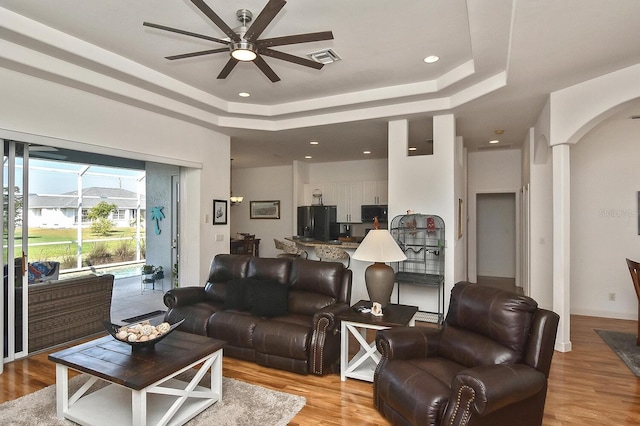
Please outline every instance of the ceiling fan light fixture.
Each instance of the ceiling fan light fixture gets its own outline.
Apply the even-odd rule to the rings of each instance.
[[[231,44],[231,56],[235,59],[239,61],[249,62],[255,60],[257,56],[255,49],[255,47],[252,43],[245,41],[241,41],[239,42],[235,42]]]

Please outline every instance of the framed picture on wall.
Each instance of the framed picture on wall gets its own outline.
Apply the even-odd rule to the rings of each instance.
[[[212,224],[215,225],[223,224],[227,224],[227,200],[213,200],[213,219]]]
[[[280,219],[280,200],[271,200],[269,201],[250,201],[250,219]]]

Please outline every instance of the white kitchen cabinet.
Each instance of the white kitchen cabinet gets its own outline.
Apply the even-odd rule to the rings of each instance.
[[[361,210],[363,190],[362,182],[351,182],[349,183],[337,183],[335,189],[336,189],[337,221],[344,223],[361,223]]]
[[[367,205],[384,205],[388,204],[388,181],[367,181],[362,183],[363,189],[362,204]]]
[[[304,184],[304,205],[313,205],[313,192],[318,188],[322,193],[322,205],[336,205],[338,200],[337,201],[336,183],[311,183],[309,184]]]

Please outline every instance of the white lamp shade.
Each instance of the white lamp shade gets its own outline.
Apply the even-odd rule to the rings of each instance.
[[[352,256],[353,259],[364,261],[385,263],[386,262],[392,262],[403,261],[407,258],[387,229],[375,229],[368,232],[365,238],[356,250]]]

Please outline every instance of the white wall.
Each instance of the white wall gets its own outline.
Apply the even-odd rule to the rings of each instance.
[[[308,177],[309,181],[303,183],[313,183],[317,182],[324,183],[333,183],[359,181],[364,181],[387,180],[387,159],[375,159],[373,160],[366,160],[323,163],[309,164],[308,168],[309,172]]]
[[[469,217],[468,236],[468,267],[469,281],[477,283],[477,218],[476,199],[478,194],[499,193],[512,193],[519,194],[521,185],[521,151],[514,149],[468,152],[468,213]]]
[[[203,285],[211,258],[218,253],[228,251],[228,238],[221,242],[214,242],[212,225],[204,223],[205,214],[211,214],[211,199],[229,197],[229,137],[197,125],[131,106],[72,87],[52,82],[0,67],[0,137],[64,147],[83,151],[100,153],[182,166],[181,187],[181,252],[180,285]],[[228,226],[219,231],[228,236]]]
[[[553,184],[552,155],[549,143],[551,112],[550,101],[547,101],[535,125],[530,131],[528,136],[527,153],[522,156],[528,157],[529,177],[530,213],[529,236],[529,273],[529,295],[535,299],[543,308],[554,309],[553,254]],[[561,316],[561,322],[566,321]]]
[[[629,319],[637,319],[637,300],[624,258],[640,261],[640,236],[638,232],[638,192],[640,188],[640,170],[637,159],[640,155],[639,139],[640,131],[640,121],[623,118],[601,124],[588,133],[571,149],[571,313],[576,314]],[[615,301],[609,301],[609,293],[615,293]]]
[[[235,195],[240,195],[244,197],[243,203],[229,208],[229,217],[231,224],[231,235],[238,233],[250,233],[261,239],[260,246],[260,257],[276,257],[281,251],[275,249],[273,238],[281,239],[293,235],[291,225],[294,220],[293,191],[293,166],[280,166],[278,167],[269,167],[242,169],[233,169],[233,191]],[[280,219],[250,219],[250,201],[264,201],[267,200],[280,200]]]
[[[454,266],[457,259],[455,253],[457,202],[454,180],[456,155],[455,119],[453,115],[434,116],[434,155],[409,157],[407,153],[408,127],[406,119],[389,122],[389,165],[389,217],[404,214],[410,209],[418,213],[430,214],[439,216],[445,221],[445,238],[446,242],[445,257],[445,313],[448,305],[449,295],[454,283]],[[400,303],[418,305],[422,311],[435,311],[437,307],[437,294],[431,289],[406,285],[402,287]]]

